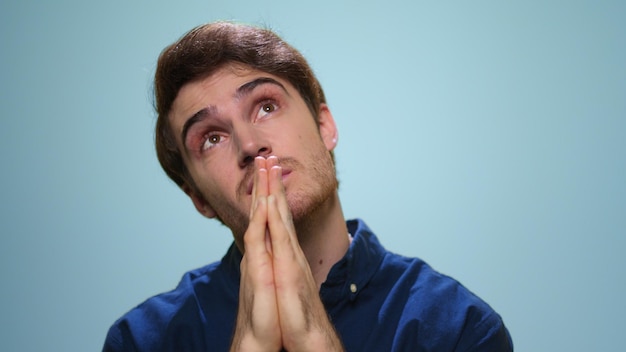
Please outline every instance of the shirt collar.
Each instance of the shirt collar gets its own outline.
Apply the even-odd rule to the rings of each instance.
[[[363,220],[359,219],[347,220],[347,228],[353,239],[351,244],[345,256],[331,268],[326,280],[322,285],[320,294],[324,302],[329,304],[348,297],[352,302],[367,285],[378,269],[385,255],[385,250],[376,237]],[[239,288],[241,253],[233,243],[224,257],[221,264],[227,268],[233,290],[237,292]]]
[[[349,249],[345,256],[331,268],[326,281],[322,286],[321,293],[323,299],[325,303],[330,304],[347,296],[351,301],[355,300],[358,295],[368,284],[378,269],[385,255],[385,250],[371,230],[367,226],[364,221],[358,219],[347,221],[348,232],[352,235],[353,239]]]

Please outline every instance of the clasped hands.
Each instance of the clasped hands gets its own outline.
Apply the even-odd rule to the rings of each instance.
[[[278,164],[278,157],[271,156],[267,158],[257,157],[254,162],[255,172],[249,226],[245,233],[243,240],[245,249],[241,264],[241,279],[236,327],[230,351],[279,351],[283,349],[290,351],[343,351],[342,345],[319,297],[318,288],[312,274],[307,260],[299,244],[282,181],[282,169]]]

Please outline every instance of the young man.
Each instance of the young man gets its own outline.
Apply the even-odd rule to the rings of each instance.
[[[151,298],[126,314],[110,328],[103,351],[512,351],[511,339],[500,317],[486,304],[453,279],[437,273],[420,259],[403,257],[386,251],[361,220],[345,221],[338,196],[333,154],[338,138],[337,128],[319,83],[303,57],[269,30],[227,23],[216,23],[197,27],[162,52],[154,81],[158,116],[156,136],[157,155],[165,171],[190,198],[198,211],[208,218],[216,218],[232,230],[235,242],[221,261],[187,273],[175,290]]]

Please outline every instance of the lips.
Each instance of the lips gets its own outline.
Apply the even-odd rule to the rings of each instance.
[[[291,170],[289,170],[283,169],[282,176],[282,181],[284,186],[284,183],[287,177],[291,174]]]
[[[251,195],[253,190],[254,182],[254,176],[253,174],[250,176],[246,175],[249,179],[247,182],[247,186],[246,193],[247,195]],[[291,173],[292,171],[289,169],[282,168],[282,178],[283,184],[286,179]]]

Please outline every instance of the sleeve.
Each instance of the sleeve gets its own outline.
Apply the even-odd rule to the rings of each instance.
[[[456,349],[456,351],[471,352],[513,352],[513,343],[511,337],[500,316],[496,313],[492,311],[475,319],[470,318],[464,329]]]
[[[136,352],[137,350],[135,346],[130,337],[130,333],[126,330],[122,324],[116,323],[109,330],[106,336],[102,352]]]

